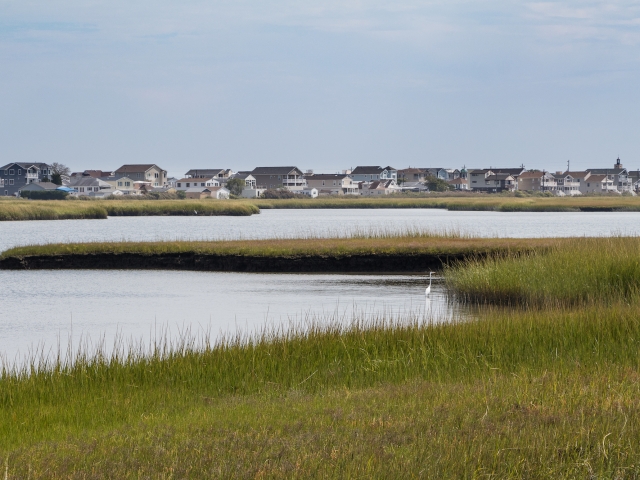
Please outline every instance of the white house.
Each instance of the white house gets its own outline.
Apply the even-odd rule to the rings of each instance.
[[[202,178],[190,177],[177,180],[175,188],[179,191],[186,191],[191,188],[200,187],[207,188],[220,186],[220,183],[218,179],[212,177],[206,178]]]

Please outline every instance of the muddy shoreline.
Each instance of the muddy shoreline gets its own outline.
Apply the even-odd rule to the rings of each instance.
[[[54,270],[86,269],[177,270],[269,273],[362,273],[366,272],[403,273],[414,273],[442,269],[444,265],[464,260],[471,255],[462,253],[456,254],[375,255],[371,254],[335,256],[260,256],[197,254],[182,253],[152,254],[121,253],[117,254],[75,254],[11,257],[0,259],[0,270],[37,270],[41,269]]]

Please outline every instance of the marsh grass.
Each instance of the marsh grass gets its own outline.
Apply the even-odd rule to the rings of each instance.
[[[422,254],[434,254],[443,255],[466,254],[470,256],[491,254],[500,255],[537,249],[542,250],[556,243],[558,240],[541,238],[537,239],[487,238],[472,237],[453,230],[436,231],[413,228],[407,228],[400,232],[381,228],[347,230],[337,237],[329,238],[318,236],[313,233],[297,238],[278,237],[256,240],[183,241],[153,242],[97,242],[50,244],[25,246],[12,248],[1,253],[0,259],[29,256],[109,254],[132,253],[150,255],[175,254],[270,256],[342,256],[372,254],[380,255],[399,254],[413,255]]]
[[[122,200],[66,201],[38,201],[18,199],[0,201],[0,221],[25,220],[99,219],[105,219],[109,216],[140,216],[163,215],[171,216],[216,215],[248,216],[259,213],[259,209],[255,206],[248,203],[207,200],[152,200],[128,201]]]
[[[462,211],[534,212],[625,211],[640,211],[640,197],[623,196],[577,197],[522,197],[482,194],[467,194],[458,196],[445,196],[437,195],[420,197],[400,195],[389,195],[382,198],[369,198],[357,196],[323,197],[314,199],[256,200],[247,200],[262,209],[283,209],[346,208],[361,209],[384,208],[433,208]]]
[[[0,377],[0,452],[7,461],[9,478],[32,475],[36,478],[94,477],[199,477],[203,476],[338,477],[353,475],[404,478],[408,475],[471,476],[480,473],[502,477],[555,477],[635,475],[640,443],[638,353],[640,326],[635,306],[621,304],[527,312],[496,308],[480,309],[477,320],[434,325],[419,317],[360,319],[324,318],[282,330],[266,330],[255,336],[237,334],[217,341],[184,333],[175,344],[163,338],[127,347],[126,353],[86,355],[81,348],[73,355],[50,362],[38,357],[22,368],[5,368]]]
[[[544,250],[533,250],[461,263],[446,270],[447,286],[461,298],[476,302],[484,302],[526,306],[543,306],[589,304],[622,301],[637,301],[640,290],[640,237],[607,237],[603,238],[583,238],[565,239]]]

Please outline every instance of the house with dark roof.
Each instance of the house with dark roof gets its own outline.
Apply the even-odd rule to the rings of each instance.
[[[498,173],[490,169],[474,169],[468,171],[469,187],[471,191],[490,193],[499,193],[503,191],[514,191],[517,187],[516,178],[512,175],[508,173]]]
[[[186,178],[213,178],[213,177],[221,179],[224,178],[228,178],[233,172],[229,169],[219,169],[215,168],[213,169],[192,169],[188,171],[185,175]]]
[[[49,180],[53,172],[51,166],[45,163],[13,162],[0,167],[0,180],[4,180],[1,193],[5,196],[15,196],[20,188],[31,183],[37,183]]]
[[[378,180],[393,180],[397,182],[398,177],[397,174],[397,169],[389,166],[385,167],[375,166],[357,166],[350,174],[351,178],[356,182],[370,182]]]
[[[293,191],[301,192],[307,185],[303,172],[295,166],[286,166],[284,167],[258,167],[249,173],[256,179],[257,188],[272,189],[284,188]]]
[[[148,182],[154,187],[164,187],[167,180],[167,171],[162,169],[154,164],[126,164],[117,169],[114,173],[116,179],[120,177],[128,177],[136,181]]]

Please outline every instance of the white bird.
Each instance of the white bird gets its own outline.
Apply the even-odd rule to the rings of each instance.
[[[432,279],[433,272],[430,272],[429,279],[429,284],[425,291],[425,295],[429,295],[431,291],[431,287]]]
[[[196,210],[194,210],[195,215],[197,215],[198,214]]]

